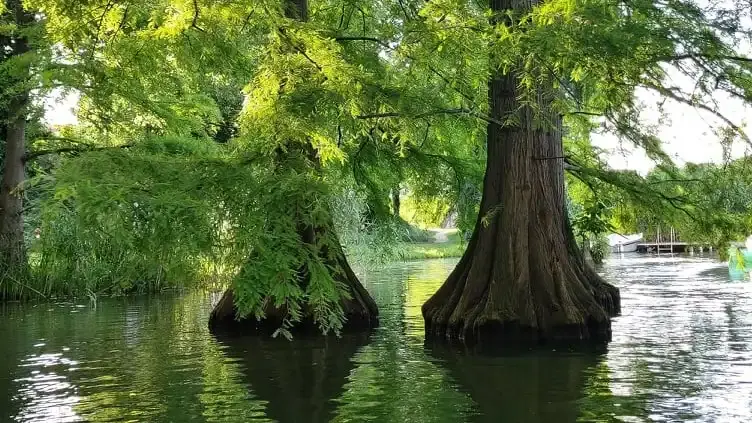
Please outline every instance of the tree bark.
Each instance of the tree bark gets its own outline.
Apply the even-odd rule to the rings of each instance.
[[[319,257],[326,267],[330,270],[335,281],[348,289],[348,296],[339,300],[345,316],[343,332],[367,330],[378,325],[378,309],[375,302],[354,273],[349,264],[340,243],[337,240],[334,255],[325,247],[321,249]],[[215,331],[229,330],[239,332],[272,333],[282,326],[288,311],[283,307],[275,307],[271,300],[264,310],[264,318],[260,321],[252,317],[246,318],[238,315],[234,295],[232,289],[228,289],[210,314],[209,327]],[[312,227],[306,223],[304,218],[300,217],[297,231],[303,243],[314,246],[322,244],[319,240],[334,234],[334,224],[331,218],[320,227]],[[287,18],[303,21],[307,20],[307,0],[287,0],[284,5],[285,14]],[[304,308],[302,321],[298,323],[290,330],[297,333],[310,333],[319,331],[311,310]],[[308,140],[302,142],[305,153],[312,164],[318,168],[320,165],[314,148]],[[298,283],[304,288],[310,283],[310,276],[305,269],[297,269],[300,276]],[[295,142],[291,140],[286,151],[293,151]],[[278,150],[278,154],[285,154],[282,150]],[[252,257],[248,265],[253,263]],[[283,158],[280,163],[286,162]]]
[[[0,184],[0,267],[7,272],[16,273],[24,271],[27,265],[24,238],[23,199],[22,185],[25,180],[25,169],[24,156],[26,147],[25,142],[26,118],[29,95],[28,91],[22,91],[10,99],[8,106],[7,121],[4,128],[5,136],[5,153],[2,171],[2,180]],[[24,10],[20,1],[10,1],[8,5],[9,13],[13,14],[16,23],[19,27],[23,27],[33,22],[33,15]],[[11,56],[19,56],[25,54],[29,51],[28,41],[25,36],[13,37]],[[21,75],[16,76],[16,83],[23,83],[28,77],[28,66]]]
[[[399,184],[393,188],[391,193],[392,205],[393,210],[392,211],[394,217],[399,218],[400,216],[401,201]]]
[[[422,306],[427,336],[490,343],[561,341],[608,341],[611,337],[610,317],[620,312],[618,290],[604,282],[584,261],[571,229],[565,207],[562,131],[562,118],[551,108],[555,93],[552,84],[541,84],[535,96],[536,110],[519,101],[522,96],[517,75],[511,71],[492,75],[489,85],[490,114],[498,122],[515,122],[502,125],[490,122],[487,129],[487,165],[480,211],[473,235],[461,260],[442,287]],[[500,16],[510,10],[517,13],[529,10],[538,0],[492,0],[493,10]]]
[[[345,315],[343,332],[353,332],[366,330],[378,326],[378,309],[374,300],[358,279],[349,264],[343,250],[338,243],[333,255],[323,247],[319,256],[328,269],[335,269],[332,274],[336,282],[347,288],[348,296],[340,298],[340,303]],[[209,326],[214,332],[237,332],[271,334],[282,326],[287,313],[286,307],[275,307],[271,300],[264,310],[264,317],[261,321],[251,317],[242,317],[238,315],[232,288],[228,289],[214,308],[210,315]],[[290,329],[292,333],[309,334],[320,332],[319,326],[314,320],[312,310],[303,308],[303,319]],[[318,228],[302,227],[298,231],[304,243],[315,245],[319,237],[326,236],[325,231],[333,231],[331,222],[327,228]],[[311,278],[305,269],[299,269],[299,285],[305,289]],[[252,258],[248,265],[253,266]]]
[[[25,179],[25,168],[23,158],[25,151],[25,116],[20,116],[8,125],[6,138],[4,168],[0,190],[0,257],[7,270],[12,271],[22,269],[26,263],[26,258],[24,241],[23,196],[21,186]]]

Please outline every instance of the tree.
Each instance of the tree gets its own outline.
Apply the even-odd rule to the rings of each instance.
[[[178,132],[199,129],[207,121],[211,122],[214,111],[205,96],[192,96],[189,89],[191,80],[183,75],[178,76],[174,61],[150,62],[148,54],[141,55],[138,60],[125,60],[134,53],[134,46],[144,44],[127,35],[142,24],[149,11],[144,8],[105,8],[106,12],[120,13],[122,20],[105,22],[104,15],[96,15],[97,19],[82,19],[96,14],[99,6],[63,4],[42,0],[6,0],[0,9],[0,61],[0,80],[3,84],[0,94],[0,117],[3,139],[2,186],[0,190],[0,263],[6,281],[17,283],[28,277],[27,269],[24,215],[30,208],[38,212],[38,206],[23,204],[31,185],[26,177],[27,166],[45,156],[99,149],[129,142],[123,139],[136,134],[141,135],[146,127]],[[55,88],[64,93],[75,91],[82,95],[79,119],[97,130],[97,136],[89,139],[75,139],[39,130],[43,100]],[[165,45],[153,40],[148,46],[157,49]],[[160,75],[159,82],[155,83],[154,75]],[[197,72],[192,72],[191,77],[195,81]]]
[[[590,132],[600,126],[641,147],[668,172],[676,171],[656,136],[641,125],[635,91],[651,90],[677,103],[700,104],[718,88],[747,99],[751,61],[737,55],[727,38],[740,33],[729,13],[716,16],[689,3],[603,0],[492,1],[491,22],[485,6],[472,2],[335,2],[260,4],[245,1],[171,0],[118,3],[102,0],[76,4],[61,0],[29,0],[45,19],[50,42],[63,46],[81,76],[83,132],[129,148],[90,152],[60,162],[45,221],[50,232],[41,264],[59,275],[88,271],[94,293],[133,289],[138,274],[159,281],[197,274],[206,261],[224,268],[233,285],[214,314],[213,323],[254,327],[260,318],[265,329],[319,326],[323,330],[341,329],[347,320],[373,323],[374,305],[351,271],[334,226],[332,201],[345,191],[364,199],[368,226],[393,218],[389,195],[399,184],[421,198],[459,205],[462,217],[475,214],[477,202],[464,193],[476,183],[480,160],[488,164],[471,247],[447,283],[424,308],[429,334],[496,339],[500,328],[514,329],[507,336],[527,339],[576,338],[608,339],[610,315],[618,312],[618,292],[583,263],[565,209],[564,171],[588,188],[615,187],[635,198],[649,196],[667,207],[682,205],[638,175],[610,171],[588,141]],[[695,96],[668,83],[668,65],[699,81]],[[248,81],[245,101],[236,126],[237,87]],[[111,264],[125,264],[132,269],[112,277]],[[725,119],[731,135],[744,139],[742,129]],[[704,110],[723,116],[706,104]],[[102,212],[114,203],[118,210]]]
[[[336,194],[351,188],[367,198],[370,222],[387,221],[389,192],[403,177],[426,193],[435,188],[446,195],[466,182],[463,159],[468,144],[453,142],[456,136],[477,131],[478,124],[462,109],[445,108],[460,94],[435,91],[434,81],[450,84],[443,73],[461,63],[433,63],[441,54],[420,61],[405,43],[406,57],[395,46],[406,35],[419,40],[421,32],[407,32],[408,23],[392,19],[404,13],[418,30],[417,8],[403,9],[401,1],[385,5],[349,4],[343,9],[320,4],[308,11],[315,21],[292,20],[280,8],[241,1],[148,1],[113,4],[105,0],[79,4],[56,0],[32,0],[46,22],[48,38],[64,47],[63,52],[86,52],[72,62],[86,72],[91,89],[81,88],[80,125],[74,138],[128,148],[96,149],[63,159],[53,173],[52,189],[43,205],[44,225],[39,272],[47,286],[71,287],[62,278],[81,280],[75,290],[94,294],[148,290],[199,278],[204,262],[227,270],[236,297],[223,302],[229,321],[267,317],[271,330],[314,322],[324,329],[339,329],[347,316],[341,305],[356,301],[348,285],[354,279],[333,228],[330,203]],[[235,139],[215,145],[201,144],[208,136],[222,142],[227,137],[211,130],[232,115],[205,103],[208,96],[233,111],[235,83],[252,79]],[[454,177],[456,185],[434,177],[436,172]],[[437,111],[424,112],[429,105]]]
[[[521,104],[519,99],[525,95],[521,88],[520,73],[497,68],[489,80],[490,121],[487,130],[487,165],[479,217],[466,252],[443,286],[423,307],[427,335],[487,341],[565,340],[578,339],[610,340],[610,316],[619,312],[619,291],[607,284],[584,263],[570,226],[565,206],[562,117],[554,108],[555,94],[553,81],[545,76],[536,82],[534,104]],[[529,13],[539,2],[515,2],[495,0],[491,3],[495,19],[511,27],[511,21]]]
[[[324,206],[320,216],[312,216],[305,212],[295,210],[293,219],[299,239],[298,252],[293,251],[291,255],[304,254],[302,263],[297,266],[293,260],[286,269],[284,264],[275,263],[281,272],[291,274],[293,279],[290,288],[303,298],[298,301],[289,301],[289,296],[277,297],[274,293],[276,286],[259,298],[257,289],[263,285],[258,279],[259,271],[256,267],[263,252],[254,251],[250,254],[248,267],[241,269],[239,277],[214,308],[210,317],[209,324],[215,331],[239,326],[288,334],[291,329],[303,329],[320,328],[325,332],[330,329],[338,331],[344,328],[368,328],[377,325],[378,310],[375,303],[350,267],[335,231],[331,215]],[[297,140],[285,140],[276,148],[274,165],[283,172],[320,173],[321,152],[317,151],[310,139]],[[283,3],[284,17],[304,23],[308,18],[308,0],[287,0]],[[304,50],[287,33],[287,28],[277,28],[281,38],[288,42],[277,53],[307,56]],[[278,90],[282,96],[292,96],[293,102],[292,107],[300,107],[295,102],[295,91],[285,87],[285,78],[281,78]],[[264,229],[273,235],[281,229],[273,223]],[[246,310],[256,311],[254,318],[246,318]]]
[[[669,226],[674,227],[684,242],[706,243],[717,249],[723,259],[730,242],[743,240],[749,235],[750,209],[752,202],[752,192],[750,182],[752,177],[749,158],[743,158],[720,164],[688,164],[674,171],[655,169],[647,175],[646,182],[663,197],[668,198],[674,203],[674,207],[661,208],[637,202],[636,199],[626,198],[622,200],[617,217],[621,218],[619,223],[629,230],[639,230],[654,236],[659,225],[666,231]]]
[[[0,81],[7,86],[4,90],[0,106],[0,124],[5,143],[0,190],[0,273],[23,273],[26,263],[26,254],[24,242],[23,199],[23,183],[25,179],[26,125],[30,105],[31,76],[30,49],[30,36],[35,20],[32,13],[24,9],[21,0],[8,0],[5,5],[5,10],[0,9],[0,22],[7,25],[0,34]]]
[[[663,194],[638,176],[606,169],[594,148],[561,147],[562,127],[569,132],[581,132],[597,124],[624,140],[643,148],[660,168],[673,173],[676,168],[652,127],[642,124],[637,92],[656,93],[662,100],[695,107],[715,117],[724,127],[721,132],[732,139],[749,140],[742,128],[724,115],[711,99],[720,92],[747,101],[750,87],[750,59],[738,54],[736,40],[750,34],[741,22],[739,5],[697,4],[687,1],[663,3],[635,1],[623,2],[596,0],[579,2],[552,0],[548,1],[492,2],[492,23],[488,38],[492,54],[492,77],[489,87],[492,120],[488,128],[488,160],[483,199],[473,242],[448,281],[424,307],[428,334],[486,341],[512,338],[609,340],[609,316],[619,312],[618,290],[600,280],[582,261],[563,208],[563,171],[591,186],[595,180],[622,189],[626,194],[672,207],[681,207],[675,198]],[[696,82],[685,87],[674,84],[670,77],[677,75]]]

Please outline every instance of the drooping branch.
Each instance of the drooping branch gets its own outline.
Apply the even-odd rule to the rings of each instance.
[[[454,109],[443,109],[411,115],[397,112],[390,112],[359,115],[355,117],[360,120],[383,118],[399,117],[422,118],[437,115],[460,114],[472,114],[474,111],[464,108],[458,108]]]
[[[119,149],[125,149],[133,147],[135,144],[127,144],[118,146],[96,147],[85,148],[77,147],[65,147],[54,149],[40,150],[32,152],[27,152],[23,157],[23,162],[28,162],[47,155],[69,153],[81,153]]]
[[[200,13],[200,9],[198,4],[198,0],[193,0],[194,13],[193,16],[192,20],[191,27],[201,32],[205,32],[206,31],[202,28],[198,26],[198,21]]]
[[[367,41],[376,43],[383,46],[387,48],[392,48],[388,44],[379,39],[374,37],[360,36],[339,36],[334,38],[337,41]]]
[[[728,55],[713,55],[698,53],[688,53],[679,55],[667,57],[660,59],[660,61],[680,61],[690,59],[722,60],[734,61],[735,62],[752,63],[752,58],[742,56]]]
[[[697,221],[696,217],[684,206],[688,203],[682,196],[670,196],[653,188],[653,184],[647,182],[637,183],[634,181],[625,182],[620,180],[612,171],[607,171],[596,169],[592,169],[569,162],[565,165],[565,169],[573,176],[584,183],[595,193],[595,189],[588,176],[628,193],[634,197],[643,200],[646,198],[655,198],[665,203],[688,216],[692,220]]]
[[[453,109],[442,109],[416,114],[409,114],[397,112],[389,112],[359,115],[355,118],[363,120],[385,118],[407,118],[420,119],[432,116],[441,115],[463,114],[477,118],[489,123],[494,123],[501,126],[505,126],[505,124],[499,120],[471,109],[463,108],[457,108]]]

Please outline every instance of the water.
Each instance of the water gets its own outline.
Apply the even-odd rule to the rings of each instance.
[[[424,346],[420,305],[440,284],[455,261],[427,261],[392,265],[363,275],[363,280],[380,305],[382,326],[371,335],[332,340],[260,341],[252,337],[241,340],[214,339],[205,328],[212,299],[202,293],[153,298],[106,300],[93,309],[88,303],[27,306],[7,305],[0,313],[0,421],[39,422],[95,421],[195,422],[456,422],[685,421],[752,422],[752,283],[729,283],[727,266],[709,259],[626,256],[609,259],[602,272],[622,289],[624,315],[613,321],[614,340],[605,352],[540,351],[484,357],[450,349]]]

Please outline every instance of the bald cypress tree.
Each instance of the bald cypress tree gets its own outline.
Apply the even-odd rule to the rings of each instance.
[[[565,204],[562,117],[552,106],[556,93],[550,80],[542,79],[534,89],[533,104],[524,104],[519,73],[499,69],[493,73],[489,82],[490,122],[487,129],[487,164],[479,216],[466,252],[443,286],[423,306],[427,335],[473,340],[510,342],[544,340],[575,339],[610,340],[610,317],[619,312],[619,291],[602,281],[584,262],[569,225]],[[492,0],[491,8],[496,20],[504,21],[529,13],[538,1]]]
[[[252,281],[256,279],[258,252],[252,252],[247,263],[234,283],[225,293],[211,313],[209,324],[212,329],[218,331],[229,329],[243,331],[276,333],[279,329],[286,335],[293,331],[344,330],[367,329],[378,325],[378,310],[374,301],[359,281],[349,264],[336,233],[331,215],[325,206],[317,220],[310,214],[293,211],[299,245],[295,254],[304,255],[298,268],[281,269],[292,274],[291,289],[300,293],[303,299],[299,301],[289,301],[285,298],[277,298],[269,292],[260,304],[253,302],[250,308],[255,310],[255,315],[247,316],[242,313],[242,306],[248,307],[248,299],[253,297],[258,288]],[[321,170],[319,153],[309,139],[283,141],[277,148],[273,164],[280,174],[294,172],[316,176]],[[304,23],[308,18],[308,0],[285,0],[283,4],[284,17]],[[301,47],[294,46],[295,40],[281,49],[280,54],[306,54]],[[281,96],[286,96],[284,79],[280,84],[279,91]],[[272,224],[264,229],[272,232],[281,229]],[[283,29],[279,29],[281,37],[287,37]],[[314,99],[299,99],[305,103]]]
[[[34,21],[34,14],[24,9],[21,0],[8,0],[4,11],[0,9],[0,23],[6,23],[10,30],[4,29],[0,36],[0,64],[4,69],[0,74],[0,80],[5,86],[4,90],[8,95],[0,105],[0,115],[4,145],[4,155],[2,159],[2,180],[0,184],[0,277],[7,272],[19,278],[26,269],[26,248],[24,244],[24,225],[23,212],[24,204],[23,183],[25,179],[26,126],[30,103],[30,68],[29,53],[31,49],[28,32]]]

